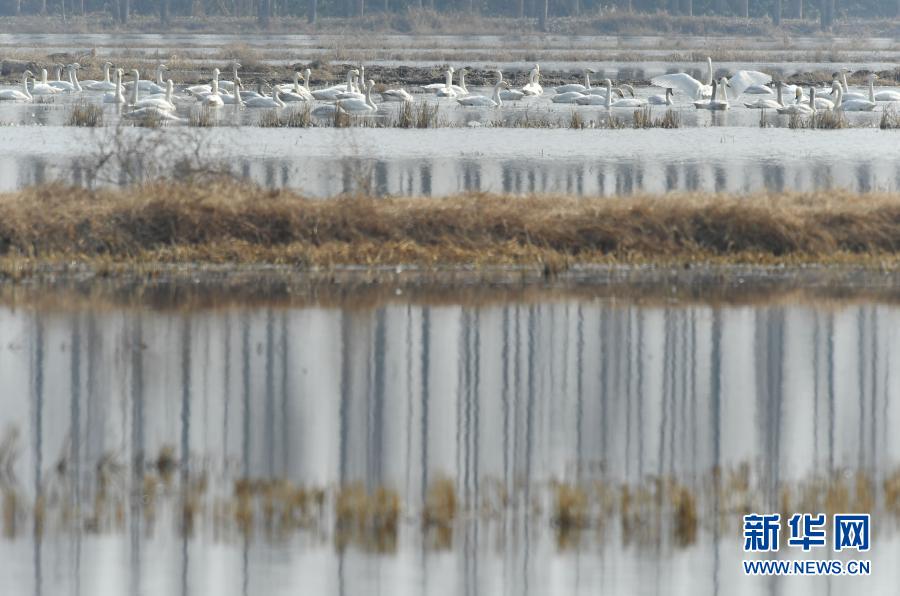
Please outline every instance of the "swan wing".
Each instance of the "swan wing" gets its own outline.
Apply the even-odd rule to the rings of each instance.
[[[691,76],[685,73],[673,73],[654,77],[651,81],[652,85],[663,88],[671,88],[682,93],[691,98],[699,98],[702,94],[702,90],[705,86]]]
[[[728,99],[736,99],[748,88],[755,85],[766,85],[772,81],[772,77],[764,73],[757,71],[742,70],[736,72],[729,80],[729,85],[726,89]]]

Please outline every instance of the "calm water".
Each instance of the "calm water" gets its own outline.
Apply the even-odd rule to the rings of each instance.
[[[747,594],[896,593],[900,540],[881,485],[898,474],[900,382],[892,367],[900,348],[900,308],[893,302],[812,298],[788,293],[769,299],[725,301],[698,290],[690,301],[634,298],[631,291],[510,290],[493,299],[456,293],[409,297],[400,286],[375,298],[355,292],[270,303],[240,300],[221,287],[205,305],[159,306],[146,296],[121,303],[8,300],[0,310],[0,456],[5,515],[0,550],[9,594],[288,594],[301,584],[317,594],[399,593],[434,594]],[[772,510],[816,477],[852,487],[863,477],[875,493],[870,503],[875,520],[871,578],[763,580],[743,576],[739,513],[728,492],[709,498],[714,469],[733,480],[746,473],[751,489],[734,489],[762,510]],[[390,547],[337,546],[329,498],[311,527],[274,535],[262,528],[242,534],[228,524],[233,483],[240,478],[279,479],[332,492],[351,483],[394,490],[404,507],[399,530]],[[551,521],[553,482],[644,487],[663,477],[696,495],[700,520],[695,536],[682,536],[666,524],[637,536],[616,520],[592,527],[564,542]],[[448,480],[462,507],[448,540],[436,543],[417,521],[438,479]],[[179,522],[180,500],[194,494],[196,511],[190,532]],[[157,484],[164,452],[174,470],[172,484]],[[37,533],[31,507],[39,496],[46,512]],[[155,291],[178,298],[177,287]]]
[[[625,195],[644,192],[699,191],[740,193],[847,189],[862,192],[900,190],[900,145],[897,131],[862,129],[813,131],[713,125],[675,130],[583,130],[479,129],[406,130],[388,129],[263,129],[247,127],[183,132],[130,130],[125,138],[144,139],[137,152],[131,143],[113,144],[114,133],[51,126],[0,128],[0,142],[19,149],[0,154],[0,191],[56,180],[77,184],[125,184],[157,176],[170,177],[181,161],[199,160],[200,164],[220,168],[264,186],[295,188],[310,196],[327,197],[360,190],[380,195],[441,196],[465,191],[563,193],[582,195]],[[113,148],[113,157],[98,171],[94,164]]]

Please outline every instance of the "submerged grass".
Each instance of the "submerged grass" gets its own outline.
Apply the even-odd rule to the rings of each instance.
[[[161,183],[111,190],[91,190],[50,185],[0,195],[0,253],[7,271],[25,262],[50,264],[79,261],[137,266],[154,263],[247,264],[263,263],[307,267],[415,265],[430,267],[449,265],[535,265],[550,276],[575,264],[643,262],[675,263],[730,262],[761,264],[807,262],[873,262],[890,267],[900,256],[900,194],[876,193],[860,195],[843,191],[741,196],[690,194],[618,198],[551,196],[458,195],[442,199],[353,196],[324,201],[308,199],[289,191],[271,191],[226,180],[200,185]]]

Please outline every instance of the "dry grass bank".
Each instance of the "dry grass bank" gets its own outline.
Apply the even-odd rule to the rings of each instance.
[[[98,265],[113,263],[136,267],[152,263],[219,264],[286,264],[302,268],[316,267],[417,265],[427,267],[462,266],[537,266],[552,274],[578,264],[649,263],[669,264],[708,263],[844,263],[896,267],[900,253],[900,194],[856,194],[837,192],[740,197],[692,194],[595,199],[558,196],[509,197],[494,195],[462,195],[441,199],[348,197],[324,201],[308,199],[288,191],[271,191],[230,182],[197,185],[160,184],[96,191],[50,185],[0,195],[0,257],[7,272],[32,264],[64,264],[79,260]]]

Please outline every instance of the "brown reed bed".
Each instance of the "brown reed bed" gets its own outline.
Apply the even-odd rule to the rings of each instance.
[[[308,199],[288,191],[273,191],[224,181],[201,185],[161,183],[116,190],[89,190],[49,185],[0,195],[0,256],[7,270],[19,266],[19,260],[47,264],[76,261],[118,263],[136,267],[146,263],[271,264],[304,268],[355,265],[374,267],[412,264],[427,267],[460,266],[535,266],[552,275],[577,264],[642,263],[870,263],[893,268],[900,253],[900,194],[874,193],[861,195],[840,191],[740,196],[693,194],[615,198],[580,198],[561,196],[515,197],[483,194],[461,195],[441,199],[346,197],[325,201]]]

